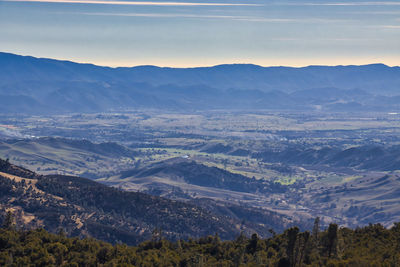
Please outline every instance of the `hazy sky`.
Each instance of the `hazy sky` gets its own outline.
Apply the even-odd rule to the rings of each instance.
[[[154,65],[165,66],[201,66],[225,63],[252,63],[266,66],[277,65],[300,66],[316,64],[324,65],[380,63],[391,65],[400,65],[400,1],[375,1],[271,0],[158,1],[90,0],[0,0],[0,51],[40,57],[46,57],[114,66]]]

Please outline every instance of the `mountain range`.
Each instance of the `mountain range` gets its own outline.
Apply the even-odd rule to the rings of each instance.
[[[282,110],[377,111],[398,110],[400,101],[400,67],[391,67],[381,64],[357,66],[312,66],[300,68],[284,67],[264,67],[247,64],[219,65],[212,67],[186,68],[164,68],[153,66],[146,66],[114,68],[49,59],[37,58],[6,53],[0,53],[0,113],[24,113],[31,114],[44,113],[89,112],[146,108],[155,108],[179,110],[224,109],[275,109]]]

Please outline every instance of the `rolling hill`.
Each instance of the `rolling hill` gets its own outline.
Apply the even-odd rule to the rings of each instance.
[[[335,168],[346,167],[360,170],[381,171],[395,171],[400,169],[400,151],[398,145],[389,146],[375,145],[365,145],[361,146],[356,146],[348,148],[329,147],[313,148],[296,146],[288,147],[279,151],[268,150],[258,153],[254,153],[254,157],[258,158],[266,162],[277,162],[289,164],[294,164],[308,166],[316,166],[337,167]]]
[[[85,237],[91,237],[115,243],[122,242],[129,244],[135,244],[151,238],[153,230],[157,228],[162,230],[165,237],[172,240],[184,239],[218,233],[222,239],[231,239],[237,236],[241,231],[250,232],[258,232],[264,237],[272,226],[259,223],[248,223],[232,216],[224,216],[220,210],[217,214],[193,204],[176,201],[136,192],[128,192],[97,183],[87,179],[77,177],[58,175],[39,175],[26,169],[11,164],[7,161],[0,160],[0,212],[12,211],[16,216],[20,226],[26,228],[42,227],[52,232],[57,232],[60,228],[70,235]],[[281,227],[286,224],[282,216],[270,212],[266,217]],[[255,211],[247,210],[247,214],[254,216],[259,216]],[[234,213],[235,208],[231,206],[231,212]],[[244,211],[237,210],[236,215]]]
[[[108,182],[112,183],[113,180],[122,181],[129,181],[129,183],[136,183],[151,188],[174,186],[192,186],[226,190],[235,192],[268,194],[269,193],[282,193],[286,191],[286,188],[280,184],[264,180],[260,180],[252,179],[243,175],[234,173],[215,167],[210,167],[196,162],[189,159],[179,158],[174,158],[167,160],[158,162],[142,168],[123,171],[117,178],[113,178]]]
[[[61,174],[82,176],[88,178],[94,178],[103,177],[105,174],[115,172],[116,169],[128,169],[132,164],[132,159],[141,153],[118,144],[110,142],[106,143],[93,143],[87,140],[78,140],[62,138],[42,137],[44,138],[26,139],[13,139],[0,141],[0,157],[8,158],[19,165],[27,167],[43,174],[52,174],[56,173]]]

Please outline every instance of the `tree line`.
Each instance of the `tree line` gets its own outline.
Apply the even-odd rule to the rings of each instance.
[[[61,228],[58,234],[52,234],[42,229],[30,230],[17,230],[12,215],[9,211],[3,218],[3,226],[0,230],[0,266],[173,266],[186,267],[215,266],[275,266],[279,267],[334,266],[400,266],[400,222],[388,229],[379,224],[371,225],[355,229],[344,228],[332,223],[327,229],[320,230],[318,217],[315,221],[313,230],[301,232],[298,227],[292,227],[279,234],[272,233],[271,238],[261,239],[254,233],[250,238],[241,233],[235,240],[222,241],[217,234],[196,239],[180,240],[172,242],[165,239],[161,229],[155,229],[151,239],[136,246],[128,246],[124,244],[111,244],[91,238],[82,239],[75,237],[67,237]]]

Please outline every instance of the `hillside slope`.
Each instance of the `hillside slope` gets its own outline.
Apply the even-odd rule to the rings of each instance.
[[[227,190],[235,192],[254,193],[266,194],[271,193],[282,193],[286,191],[286,188],[280,184],[264,180],[260,180],[252,179],[243,175],[234,173],[215,167],[211,167],[201,164],[189,159],[179,158],[173,158],[168,160],[158,162],[150,165],[143,168],[130,170],[122,172],[120,176],[118,176],[117,180],[127,181],[139,184],[143,182],[150,183],[154,180],[151,178],[158,178],[156,182],[168,184],[168,183],[179,184],[179,183],[197,186]]]
[[[84,177],[87,178],[94,178],[103,177],[110,172],[130,168],[133,158],[140,154],[138,151],[134,151],[124,146],[112,142],[104,143],[93,143],[87,140],[78,140],[62,138],[44,137],[45,138],[25,139],[16,139],[0,141],[0,157],[10,159],[16,164],[27,167],[41,174],[60,174]]]
[[[129,244],[136,244],[151,237],[154,229],[161,228],[165,237],[172,240],[208,235],[218,232],[221,238],[228,239],[236,237],[241,230],[254,231],[240,221],[224,216],[217,215],[196,206],[141,193],[121,191],[83,178],[57,175],[40,176],[28,170],[13,165],[0,159],[0,208],[4,213],[7,209],[14,211],[20,223],[28,228],[37,227],[43,227],[51,232],[55,232],[62,228],[70,235],[79,236],[90,236],[110,242],[123,242]],[[264,233],[268,231],[268,226],[264,226]]]
[[[375,145],[365,145],[361,146],[356,146],[344,149],[342,148],[325,146],[320,148],[308,148],[292,146],[277,151],[273,150],[267,150],[258,153],[254,153],[253,156],[267,162],[277,162],[289,164],[294,164],[310,166],[319,166],[319,165],[335,167],[348,167],[363,170],[395,171],[400,169],[400,150],[398,145],[389,146]]]

